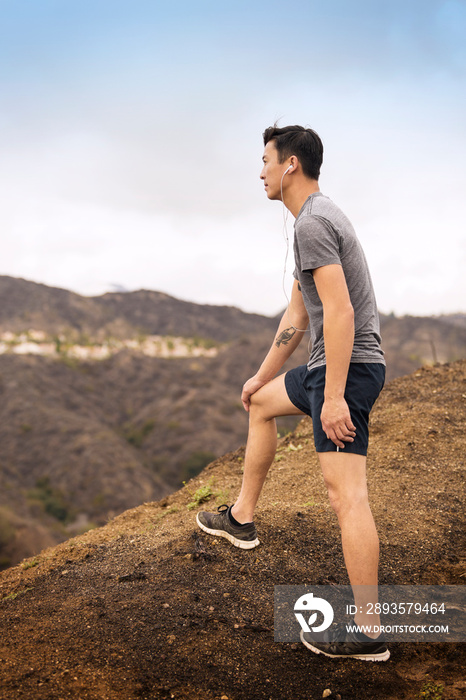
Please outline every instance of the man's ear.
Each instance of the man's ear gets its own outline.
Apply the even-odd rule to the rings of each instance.
[[[299,162],[296,156],[292,155],[290,159],[290,164],[288,170],[288,172],[292,172],[297,169]]]

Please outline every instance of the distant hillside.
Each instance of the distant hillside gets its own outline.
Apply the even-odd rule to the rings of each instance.
[[[210,460],[246,442],[248,418],[240,403],[241,386],[257,369],[272,340],[278,320],[247,313],[231,307],[203,306],[181,301],[157,292],[114,293],[92,298],[9,277],[0,277],[0,338],[11,338],[0,347],[0,426],[0,569],[91,526],[100,525],[123,510],[167,495],[204,467]],[[388,379],[434,361],[450,361],[466,356],[466,329],[457,315],[450,324],[447,318],[399,318],[382,316],[382,330],[388,365]],[[140,339],[155,334],[165,338],[165,346],[174,345],[172,336],[183,337],[207,347],[216,343],[213,356],[150,357],[138,350]],[[77,349],[98,350],[113,340],[128,341],[126,349],[116,351],[104,360],[78,360]],[[307,349],[305,340],[288,366],[307,362]],[[31,346],[32,351],[47,346],[53,355],[21,354]],[[281,431],[294,428],[296,419],[284,419],[278,424]]]
[[[291,434],[279,441],[277,458],[270,471],[255,515],[261,546],[251,551],[238,550],[224,540],[206,535],[194,524],[197,509],[212,509],[235,498],[241,482],[244,448],[220,457],[183,488],[158,502],[149,502],[124,513],[106,525],[46,551],[0,574],[0,700],[78,698],[93,700],[318,700],[330,689],[329,700],[412,700],[416,698],[455,700],[464,698],[465,644],[455,643],[390,643],[391,659],[385,663],[325,659],[310,652],[301,644],[274,642],[274,585],[348,585],[337,520],[331,509],[313,445],[311,420],[305,418]],[[368,463],[368,481],[371,504],[380,537],[380,584],[420,586],[463,585],[466,570],[464,488],[466,361],[422,370],[388,383],[374,409]]]
[[[222,343],[249,337],[254,346],[256,339],[261,346],[266,338],[269,342],[276,328],[278,319],[244,312],[237,308],[226,306],[201,305],[176,299],[160,292],[144,290],[125,293],[110,293],[97,297],[84,297],[69,291],[6,276],[0,276],[0,332],[22,333],[31,329],[44,332],[52,338],[59,336],[74,342],[101,343],[110,338],[125,340],[147,335],[174,336],[208,339]],[[426,363],[455,361],[466,356],[466,313],[428,317],[381,315],[381,326],[388,367],[388,379],[408,373]],[[299,358],[306,358],[305,340]]]
[[[449,362],[466,357],[466,314],[458,314],[450,316],[430,317],[419,317],[407,316],[401,317],[381,315],[381,330],[386,357],[389,379],[409,373],[422,365]]]
[[[48,545],[65,539],[75,532],[93,525],[100,525],[121,511],[149,500],[157,499],[173,491],[215,457],[245,442],[247,431],[247,416],[242,407],[239,394],[241,385],[255,370],[266,350],[266,344],[251,343],[247,337],[220,351],[217,357],[174,359],[150,358],[125,350],[100,363],[32,356],[0,355],[0,566],[14,563]],[[281,421],[282,428],[295,426],[296,420]]]
[[[102,340],[110,336],[121,339],[135,337],[139,334],[151,334],[209,338],[221,342],[234,340],[241,336],[266,331],[273,332],[276,320],[255,314],[248,314],[235,307],[201,305],[176,299],[160,292],[144,290],[125,293],[110,293],[97,297],[86,297],[61,289],[52,288],[45,285],[0,275],[0,331],[24,331],[31,328],[53,334],[67,333],[76,339],[86,336],[94,340]]]

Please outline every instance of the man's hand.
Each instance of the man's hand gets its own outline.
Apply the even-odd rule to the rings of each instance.
[[[322,427],[328,439],[332,440],[334,444],[341,448],[345,447],[345,442],[353,442],[356,434],[356,428],[352,422],[348,406],[343,397],[338,399],[325,399],[321,414],[321,419]]]
[[[251,378],[244,384],[241,396],[242,403],[244,408],[246,412],[249,412],[250,402],[250,397],[263,386],[267,383],[267,381],[259,379],[257,375]]]

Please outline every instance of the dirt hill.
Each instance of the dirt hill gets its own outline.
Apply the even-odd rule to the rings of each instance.
[[[211,509],[234,498],[240,484],[243,448],[212,463],[184,488],[156,503],[146,503],[117,517],[105,526],[60,545],[0,574],[0,699],[126,700],[170,698],[193,700],[318,700],[326,689],[345,700],[405,700],[416,698],[458,700],[465,695],[465,644],[391,644],[391,660],[382,664],[328,659],[311,654],[301,645],[273,642],[273,584],[347,584],[336,519],[328,503],[313,447],[310,420],[304,419],[281,443],[256,513],[261,546],[247,553],[197,531],[194,517],[202,492],[207,500],[201,507]],[[466,565],[464,557],[464,485],[466,361],[421,370],[387,384],[374,410],[368,466],[369,491],[381,542],[381,584],[464,584]]]

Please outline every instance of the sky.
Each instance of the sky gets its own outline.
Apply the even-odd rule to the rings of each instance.
[[[466,166],[466,2],[458,0],[327,1],[225,0],[0,0],[0,272],[92,296],[115,290],[153,289],[196,303],[237,306],[246,311],[275,316],[285,307],[292,281],[293,217],[284,222],[282,203],[268,201],[259,178],[263,148],[262,131],[273,123],[310,125],[324,140],[324,159],[319,187],[350,217],[367,255],[380,310],[385,313],[427,315],[466,311]],[[290,249],[285,270],[288,237]]]

